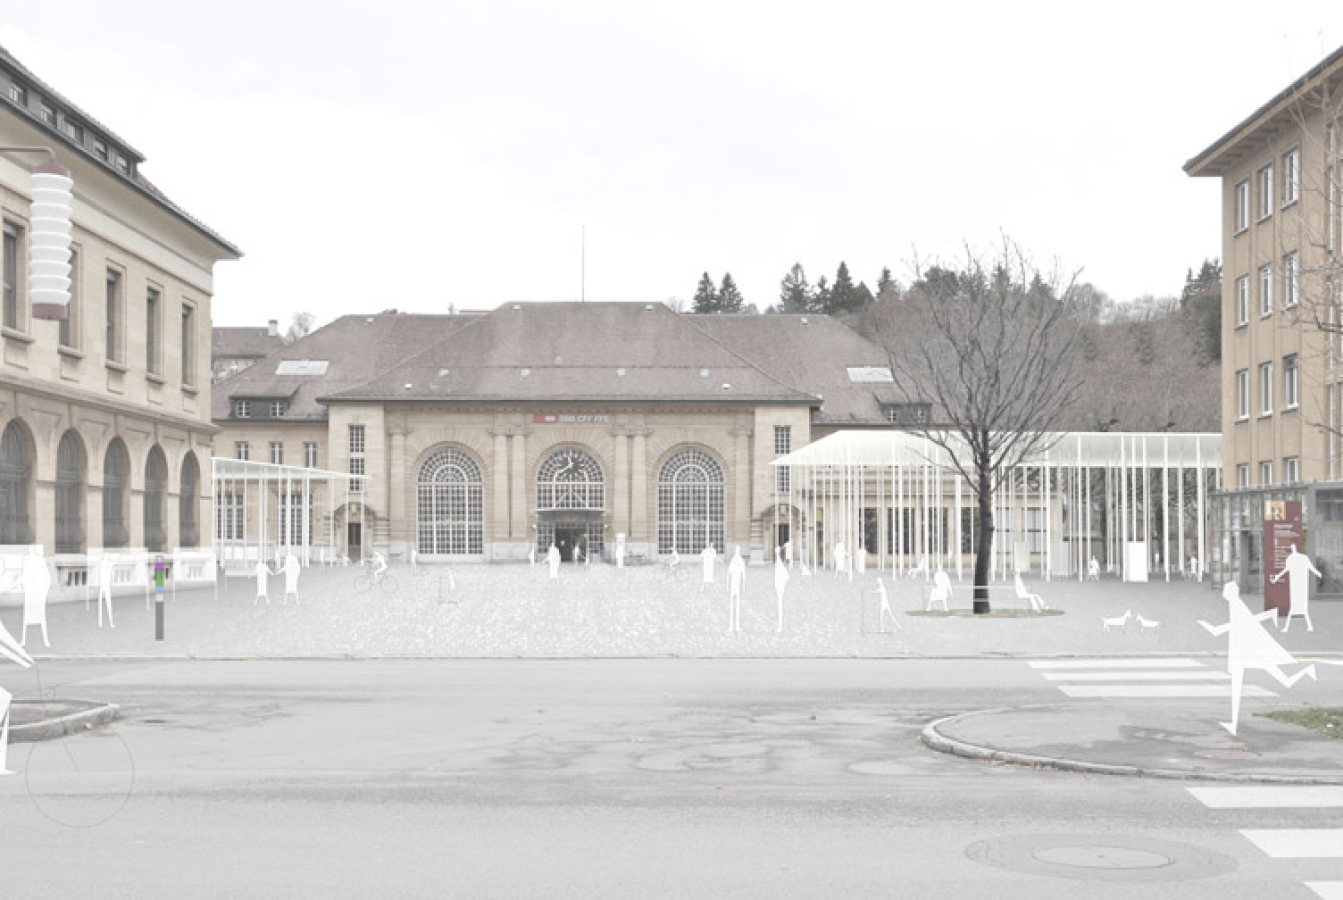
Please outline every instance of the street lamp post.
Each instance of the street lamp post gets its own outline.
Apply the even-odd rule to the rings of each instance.
[[[70,297],[70,249],[72,206],[72,182],[69,171],[60,165],[52,148],[37,146],[0,146],[0,152],[44,154],[48,160],[32,170],[32,192],[29,252],[29,293],[33,318],[52,320],[67,320]]]

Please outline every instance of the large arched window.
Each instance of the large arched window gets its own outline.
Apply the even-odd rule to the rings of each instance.
[[[29,436],[24,425],[17,420],[12,420],[6,427],[0,438],[0,544],[30,544],[35,539],[30,515],[31,461]]]
[[[539,469],[537,479],[537,510],[600,510],[604,508],[604,489],[602,472],[595,460],[586,452],[576,449],[562,449],[549,456]]]
[[[55,493],[55,549],[57,553],[82,553],[84,548],[83,501],[84,473],[85,469],[83,444],[75,431],[69,430],[63,434],[58,446]]]
[[[127,511],[127,496],[129,481],[129,457],[124,443],[118,438],[110,443],[106,451],[103,472],[103,546],[109,548],[122,548],[128,546],[129,538]]]
[[[670,553],[673,548],[680,554],[699,553],[709,541],[720,552],[724,552],[724,479],[722,467],[703,450],[691,447],[678,451],[660,469],[658,485],[658,553]]]
[[[483,553],[483,486],[479,465],[458,449],[446,448],[433,453],[420,468],[418,478],[417,544],[419,553],[463,555]]]
[[[189,452],[183,458],[180,475],[179,498],[179,547],[199,547],[199,468],[193,453]]]
[[[153,553],[164,552],[167,538],[164,523],[164,499],[167,487],[168,475],[167,465],[162,450],[156,445],[150,449],[146,462],[144,493],[144,536],[146,549]]]

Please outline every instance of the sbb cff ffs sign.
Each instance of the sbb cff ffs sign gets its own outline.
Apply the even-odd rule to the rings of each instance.
[[[609,421],[609,416],[600,414],[533,414],[533,424],[575,424],[604,423]]]

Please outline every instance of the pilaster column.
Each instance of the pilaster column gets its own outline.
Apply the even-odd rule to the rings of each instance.
[[[490,430],[494,440],[493,480],[494,485],[489,534],[489,540],[498,541],[510,534],[509,513],[508,433],[506,429],[496,428]]]
[[[390,441],[388,460],[389,494],[388,499],[388,517],[391,528],[390,538],[394,542],[411,540],[414,533],[413,522],[407,514],[405,441],[408,429],[402,424],[398,423],[389,427]]]
[[[751,492],[752,470],[750,456],[750,441],[751,431],[748,426],[741,425],[733,429],[731,433],[735,439],[735,456],[733,471],[734,506],[730,532],[725,538],[731,543],[750,544]]]
[[[528,478],[527,465],[527,430],[523,428],[515,431],[512,436],[512,480],[514,488],[511,500],[511,525],[510,534],[514,539],[531,542],[533,539],[529,535],[529,524],[526,513],[526,501],[532,486]]]
[[[649,490],[647,470],[645,429],[636,429],[632,433],[630,500],[630,530],[631,540],[644,541],[651,541],[647,499]]]
[[[630,485],[628,437],[624,429],[616,429],[614,433],[615,449],[615,459],[613,481],[612,541],[617,533],[624,533],[630,538]]]

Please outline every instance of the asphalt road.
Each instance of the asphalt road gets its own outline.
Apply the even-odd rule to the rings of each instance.
[[[10,749],[11,775],[0,778],[0,895],[5,897],[194,898],[692,897],[1131,898],[1310,900],[1306,881],[1343,881],[1343,861],[1274,859],[1246,839],[1240,829],[1339,827],[1338,809],[1209,810],[1180,783],[1082,775],[971,762],[930,752],[917,738],[925,722],[953,712],[1058,699],[1058,693],[1020,660],[854,661],[612,660],[608,661],[490,661],[45,663],[37,674],[5,671],[5,685],[18,696],[38,691],[120,703],[126,720],[102,732]]]

